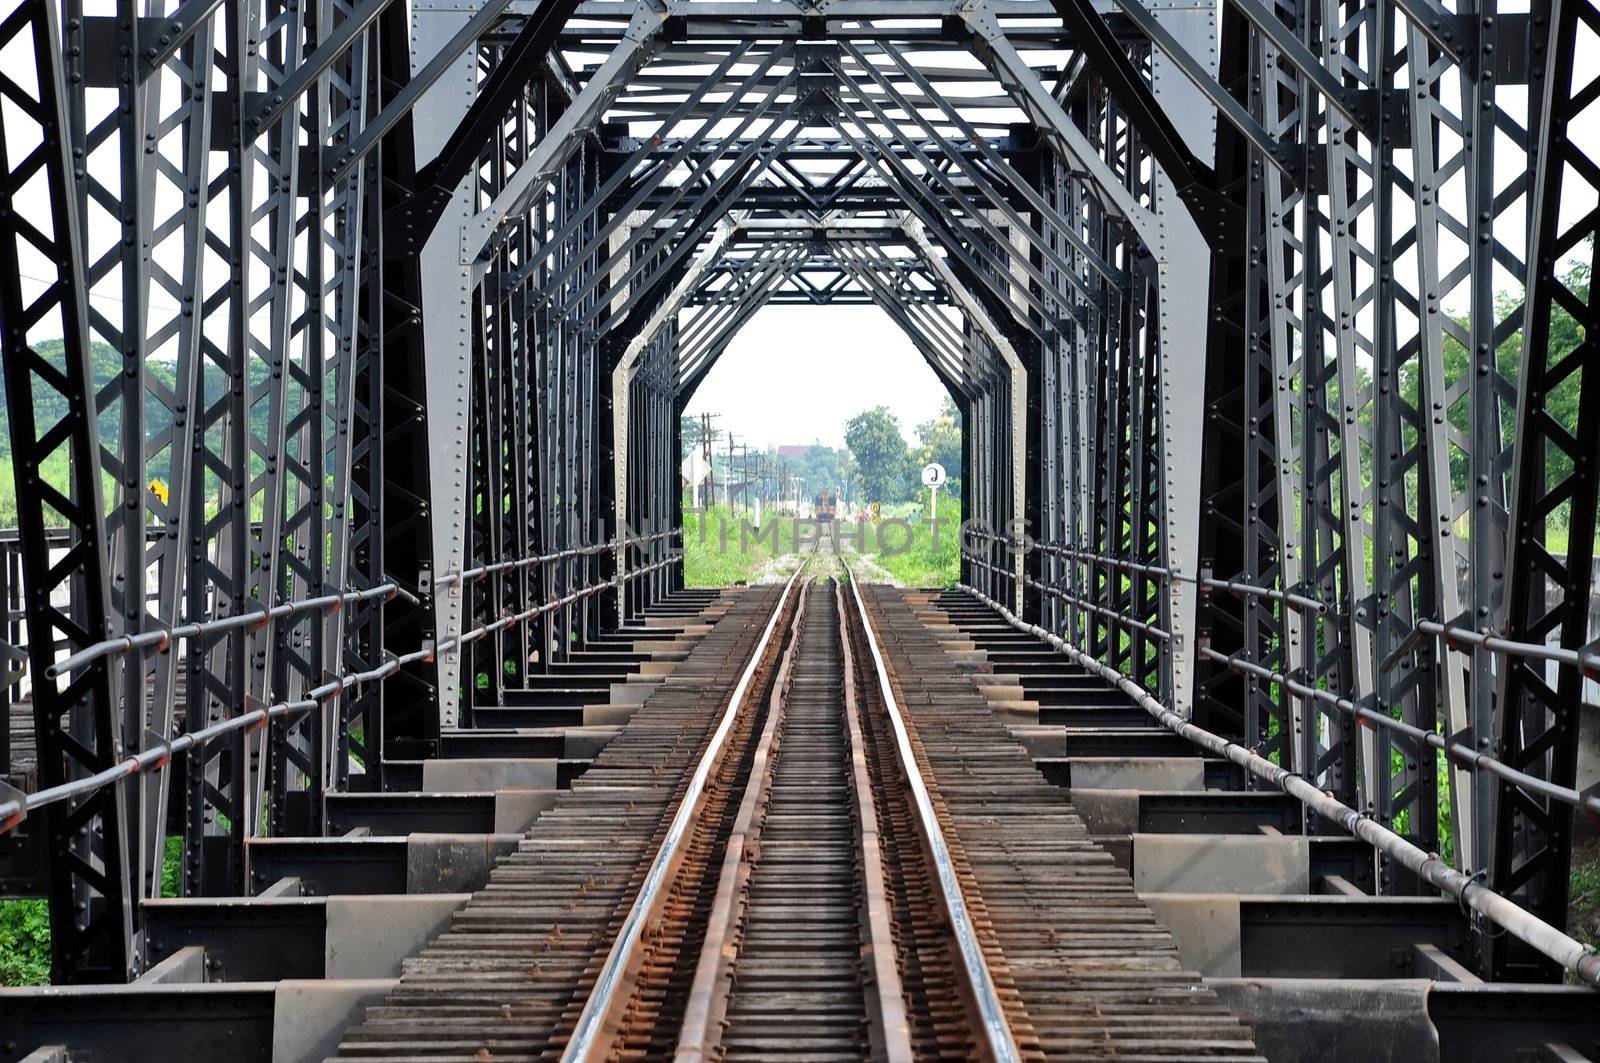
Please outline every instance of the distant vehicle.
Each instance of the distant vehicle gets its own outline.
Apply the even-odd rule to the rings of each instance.
[[[825,523],[834,521],[837,516],[837,494],[829,492],[824,492],[816,496],[814,500],[814,514],[817,521]]]

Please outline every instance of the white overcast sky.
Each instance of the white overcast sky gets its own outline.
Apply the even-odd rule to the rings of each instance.
[[[813,307],[768,305],[750,319],[696,392],[687,412],[696,417],[705,412],[717,415],[715,427],[754,447],[815,443],[843,447],[845,422],[862,411],[883,404],[898,416],[903,435],[913,443],[916,425],[932,418],[948,393],[903,332],[876,306]]]

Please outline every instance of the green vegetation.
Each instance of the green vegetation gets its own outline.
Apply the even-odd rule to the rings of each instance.
[[[942,490],[943,497],[960,500],[962,487],[963,431],[960,411],[953,401],[947,397],[934,418],[917,427],[918,444],[910,449],[908,474],[911,478],[914,490],[920,489],[920,472],[926,465],[936,462],[944,467],[948,476],[948,483]]]
[[[908,476],[909,454],[897,420],[887,407],[879,406],[855,416],[846,425],[846,441],[857,467],[857,474],[864,501],[885,504],[906,501],[914,489],[914,484]]]
[[[46,900],[38,899],[13,899],[0,901],[0,985],[11,987],[45,985],[50,984],[50,927]],[[181,891],[182,838],[171,836],[164,840],[161,897],[178,897]]]
[[[8,410],[4,402],[5,379],[0,378],[0,528],[17,526],[15,483]],[[249,359],[247,395],[256,399],[249,409],[250,430],[259,440],[267,437],[268,404],[264,397],[271,370],[263,358]],[[90,373],[95,390],[102,389],[121,372],[121,357],[108,345],[96,342],[90,346]],[[144,368],[151,382],[146,389],[147,395],[176,391],[176,364],[170,361],[148,360]],[[120,450],[121,405],[114,402],[97,415],[97,433],[105,447]],[[35,397],[35,414],[41,432],[60,421],[68,411],[66,401],[47,391]],[[68,481],[67,453],[63,447],[47,456],[41,465],[44,480],[64,487]],[[151,400],[146,403],[146,439],[152,439],[171,427],[171,414],[162,403]],[[214,405],[225,394],[229,381],[215,370],[207,372],[205,383],[206,405]],[[150,454],[145,481],[167,477],[169,453],[165,450]],[[64,364],[61,339],[38,342],[35,351],[58,367]],[[284,417],[296,416],[305,397],[292,386],[288,389]],[[265,465],[257,453],[249,458],[252,480],[261,474]],[[115,483],[103,474],[102,483],[107,505],[113,502]],[[214,474],[208,474],[208,495],[216,500],[222,488]],[[219,450],[225,445],[221,426],[212,429],[210,443]],[[251,502],[252,514],[260,514],[263,499],[256,497]]]
[[[1568,932],[1575,938],[1593,948],[1600,948],[1600,841],[1591,840],[1586,843],[1575,844],[1569,882]]]
[[[889,507],[910,502],[920,504],[926,500],[921,485],[921,470],[934,461],[944,466],[949,479],[944,491],[946,498],[960,499],[963,449],[961,413],[948,397],[933,418],[916,427],[917,444],[908,447],[901,435],[899,423],[886,407],[880,406],[857,415],[846,426],[846,439],[853,468],[852,481],[864,503],[879,503],[887,513]]]
[[[952,500],[941,505],[937,530],[927,519],[926,506],[919,506],[910,520],[911,536],[910,548],[903,552],[881,552],[873,556],[874,561],[904,585],[912,587],[951,587],[960,580],[960,549],[959,545],[961,513],[959,506]],[[901,544],[896,532],[891,532],[888,541],[889,546],[897,547]]]
[[[719,587],[751,581],[760,577],[778,556],[792,552],[795,534],[793,518],[767,516],[758,530],[749,525],[742,509],[717,506],[702,514],[686,514],[684,536],[686,585],[690,587]]]
[[[31,986],[48,984],[50,980],[50,928],[46,901],[34,899],[19,899],[0,902],[0,984],[7,986]]]

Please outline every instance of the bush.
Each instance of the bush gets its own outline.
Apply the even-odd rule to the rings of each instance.
[[[50,952],[50,929],[47,905],[43,899],[0,900],[0,984],[7,986],[33,986],[49,984],[51,971]]]

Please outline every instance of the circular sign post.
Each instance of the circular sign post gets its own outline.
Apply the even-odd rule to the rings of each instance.
[[[937,504],[938,490],[947,483],[948,478],[946,470],[940,463],[935,462],[927,465],[922,471],[922,484],[930,489],[930,520],[937,521]]]

